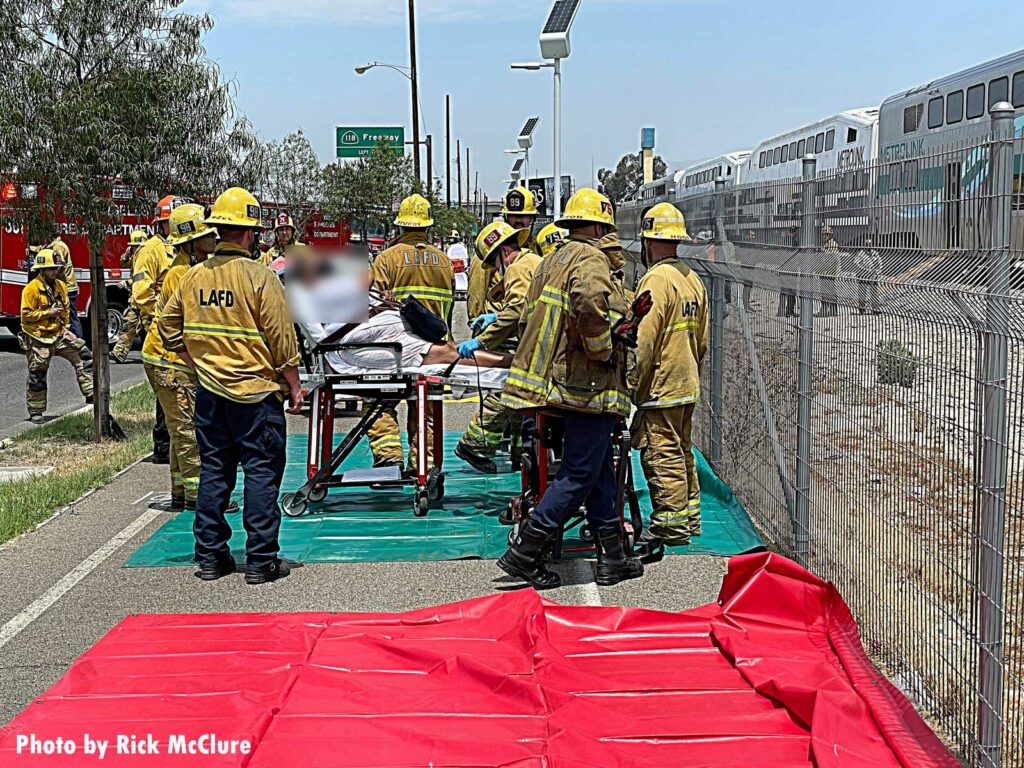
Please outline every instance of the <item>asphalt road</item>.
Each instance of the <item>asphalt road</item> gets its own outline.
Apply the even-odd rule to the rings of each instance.
[[[280,582],[255,587],[246,585],[240,574],[207,584],[193,577],[193,567],[126,569],[121,565],[171,514],[149,506],[155,494],[167,493],[167,467],[141,463],[34,532],[0,547],[0,580],[5,598],[0,602],[0,722],[7,722],[66,672],[72,661],[129,613],[336,610],[400,611],[485,595],[514,586],[490,561],[307,565]],[[714,601],[727,564],[725,558],[673,556],[649,567],[644,578],[601,590],[593,584],[593,563],[581,560],[558,565],[566,585],[544,596],[566,604],[632,605],[675,612]],[[446,428],[456,429],[467,424],[474,406],[462,405],[446,409]],[[305,419],[290,417],[290,432],[305,431]]]
[[[0,390],[6,394],[0,401],[0,438],[8,437],[32,426],[28,419],[25,400],[27,368],[24,354],[20,348],[16,337],[5,329],[0,329]],[[85,402],[79,390],[72,367],[64,359],[53,359],[48,376],[48,404],[47,417],[55,417],[81,408]],[[143,380],[145,376],[137,347],[132,353],[128,363],[121,365],[111,364],[111,387],[114,392]]]

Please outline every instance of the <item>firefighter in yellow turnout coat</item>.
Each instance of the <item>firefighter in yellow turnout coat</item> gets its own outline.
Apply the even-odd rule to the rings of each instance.
[[[454,301],[454,269],[446,254],[429,243],[427,231],[433,223],[429,201],[415,194],[402,201],[394,224],[400,228],[402,234],[375,258],[371,270],[371,287],[378,292],[390,292],[398,302],[410,296],[417,298],[428,310],[450,322]],[[391,404],[368,429],[368,437],[375,466],[401,466],[403,457],[396,404]],[[409,407],[407,423],[408,434],[413,435],[416,430],[416,410]],[[408,468],[415,468],[417,459],[414,441],[410,441]]]
[[[270,267],[277,258],[285,255],[289,248],[302,243],[296,237],[296,228],[292,217],[286,213],[279,213],[274,220],[274,244],[264,253],[259,256],[258,260],[263,266]]]
[[[559,575],[546,570],[544,558],[560,526],[583,505],[594,536],[598,554],[597,583],[606,586],[643,575],[642,563],[624,555],[621,520],[615,507],[616,489],[612,436],[617,419],[629,415],[630,403],[626,388],[623,348],[615,346],[612,331],[628,310],[621,286],[613,279],[608,259],[598,247],[601,238],[614,229],[612,206],[606,197],[591,189],[580,189],[567,204],[563,218],[554,223],[571,231],[567,241],[539,265],[527,297],[527,311],[520,324],[520,341],[502,397],[502,404],[522,410],[542,408],[557,411],[565,425],[562,461],[556,477],[497,565],[506,572],[542,590],[560,585]]]
[[[176,254],[163,279],[151,326],[146,336],[142,352],[145,371],[164,413],[170,440],[171,511],[194,510],[200,475],[200,458],[194,430],[196,373],[179,355],[165,347],[157,328],[159,318],[181,279],[191,266],[204,261],[214,250],[216,243],[216,231],[205,223],[205,209],[198,204],[183,204],[171,213],[168,243],[176,249]]]
[[[634,443],[640,451],[643,470],[648,481],[653,511],[650,530],[644,532],[647,538],[658,538],[670,545],[687,544],[700,532],[700,492],[691,440],[691,428],[695,405],[700,396],[700,365],[707,349],[709,316],[706,291],[698,276],[676,257],[678,243],[687,239],[684,217],[673,205],[664,202],[651,209],[643,220],[641,235],[645,242],[646,260],[650,267],[638,285],[638,292],[650,291],[653,304],[651,311],[639,326],[634,368],[629,373],[629,382],[637,412],[633,429]]]
[[[201,458],[201,471],[193,529],[199,578],[212,581],[233,572],[237,568],[229,547],[231,528],[225,518],[240,466],[244,475],[243,525],[246,531],[246,583],[261,584],[289,575],[292,564],[278,557],[281,512],[277,502],[286,459],[286,427],[281,395],[287,391],[293,414],[298,412],[304,400],[297,368],[299,357],[294,329],[285,302],[284,291],[278,278],[251,258],[263,217],[259,202],[244,189],[232,188],[219,195],[205,223],[216,227],[220,238],[213,256],[185,272],[161,313],[156,327],[167,349],[176,353],[197,372],[195,430]]]
[[[81,343],[69,330],[69,301],[65,283],[57,278],[63,266],[53,249],[46,248],[39,251],[33,258],[31,269],[35,274],[22,291],[20,313],[22,340],[25,345],[28,365],[28,379],[26,391],[27,407],[31,422],[42,423],[47,403],[47,374],[53,355],[64,357],[74,368],[78,385],[87,402],[92,402],[93,386],[87,363],[83,359],[80,351]]]
[[[484,264],[494,264],[502,280],[491,292],[494,297],[490,312],[475,319],[472,324],[479,335],[459,345],[459,355],[465,358],[472,358],[478,349],[497,351],[508,345],[515,346],[518,339],[520,319],[526,307],[528,291],[541,258],[531,251],[521,250],[519,244],[520,231],[503,221],[491,223],[480,232],[476,241],[477,254]],[[507,427],[519,419],[518,412],[500,405],[500,393],[493,392],[484,397],[480,413],[475,416],[455,449],[456,455],[482,472],[492,474],[498,472],[493,457]]]

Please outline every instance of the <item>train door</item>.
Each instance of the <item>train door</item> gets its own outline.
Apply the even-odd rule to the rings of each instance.
[[[962,205],[961,194],[962,162],[950,162],[946,166],[945,193],[945,212],[946,248],[951,249],[961,248],[962,239]]]

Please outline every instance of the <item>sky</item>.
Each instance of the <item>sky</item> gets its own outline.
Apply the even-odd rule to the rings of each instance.
[[[1018,0],[989,0],[981,13],[978,5],[947,0],[895,0],[755,2],[751,0],[583,0],[571,34],[572,54],[563,64],[563,173],[571,173],[579,187],[591,183],[593,169],[613,166],[624,153],[638,151],[641,127],[655,127],[658,151],[673,168],[757,144],[762,139],[845,109],[878,105],[885,97],[1023,47],[1024,8]],[[210,12],[216,23],[206,40],[207,52],[236,87],[236,104],[268,142],[301,128],[325,163],[333,158],[335,125],[405,125],[407,138],[411,137],[410,83],[397,72],[378,68],[360,76],[352,68],[371,61],[408,65],[407,0],[186,0],[185,10]],[[552,166],[552,79],[550,70],[512,72],[509,63],[539,60],[539,36],[552,0],[416,0],[422,132],[433,134],[435,176],[444,177],[444,99],[451,94],[453,169],[456,138],[471,149],[471,171],[491,198],[501,194],[515,156],[506,154],[528,117],[540,116],[531,158],[532,175],[550,175]]]

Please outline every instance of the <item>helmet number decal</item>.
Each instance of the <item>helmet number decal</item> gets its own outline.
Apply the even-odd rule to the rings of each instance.
[[[508,194],[506,203],[509,211],[521,211],[525,210],[525,196],[519,191],[515,190]]]
[[[614,212],[613,208],[610,202],[602,200],[601,203],[601,212],[606,215],[613,216]]]
[[[247,217],[252,219],[256,219],[262,221],[262,214],[260,205],[247,204],[246,208],[247,212]]]

